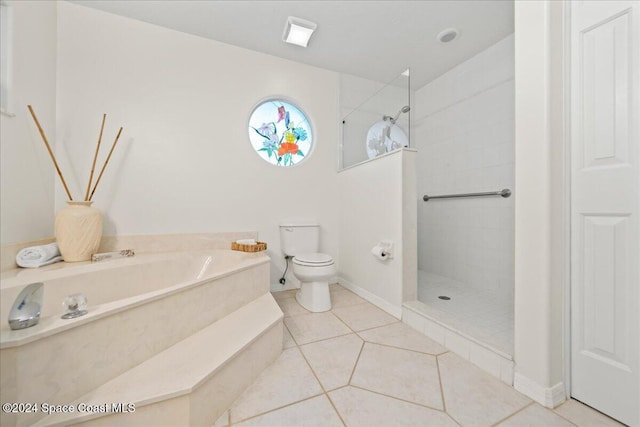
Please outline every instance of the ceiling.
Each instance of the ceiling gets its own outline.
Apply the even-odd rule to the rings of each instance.
[[[474,55],[513,32],[513,0],[366,1],[250,1],[136,0],[76,0],[75,3],[169,28],[307,64],[382,82],[389,82],[407,68],[411,68],[411,87],[419,88]],[[317,23],[318,27],[306,49],[282,42],[282,34],[287,16],[294,16]],[[447,45],[437,42],[436,35],[441,31],[452,26],[460,31],[460,37]]]

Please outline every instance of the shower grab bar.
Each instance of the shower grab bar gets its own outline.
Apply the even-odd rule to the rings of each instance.
[[[434,196],[423,195],[423,201],[427,202],[432,199],[455,198],[473,197],[496,196],[500,196],[504,198],[509,198],[512,192],[508,189],[501,189],[503,190],[492,192],[470,193],[454,194]]]

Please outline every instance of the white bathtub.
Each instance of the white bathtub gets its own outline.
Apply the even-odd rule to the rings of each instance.
[[[213,250],[205,252],[180,252],[137,255],[131,258],[104,261],[97,263],[56,264],[36,270],[11,270],[0,275],[0,314],[1,326],[0,355],[2,376],[0,386],[2,402],[41,402],[65,404],[135,366],[268,292],[269,288],[269,258],[263,253],[251,254],[226,250]],[[44,298],[39,325],[22,330],[10,331],[7,321],[10,309],[16,297],[25,286],[34,282],[44,282]],[[88,314],[72,320],[63,320],[59,317],[65,312],[62,303],[66,296],[81,292],[88,298]],[[28,424],[34,419],[27,416],[19,420],[17,424]]]
[[[0,275],[0,319],[2,319],[0,348],[6,348],[26,343],[43,336],[48,336],[104,316],[180,292],[208,281],[228,275],[259,264],[267,263],[269,259],[261,253],[251,254],[227,250],[217,250],[206,252],[182,252],[138,255],[128,258],[91,263],[57,264],[38,269],[13,270]],[[27,285],[34,282],[43,282],[45,291],[40,323],[34,327],[19,331],[10,331],[7,321],[10,309],[19,292]],[[65,311],[62,304],[66,296],[80,292],[88,298],[89,313],[83,317],[71,320],[63,320],[59,318]]]

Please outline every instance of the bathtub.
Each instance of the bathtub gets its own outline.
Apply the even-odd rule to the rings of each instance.
[[[56,264],[35,270],[11,270],[0,275],[0,318],[2,322],[0,342],[1,381],[0,386],[2,402],[46,402],[52,404],[66,404],[238,309],[269,291],[269,258],[263,253],[246,253],[227,250],[143,254],[128,258],[91,263]],[[39,325],[11,332],[7,320],[14,299],[24,287],[33,282],[44,282],[44,299]],[[62,303],[67,295],[82,292],[88,299],[87,315],[67,321],[60,318],[65,311]],[[3,414],[2,424],[28,424],[38,417],[37,413],[10,420]]]

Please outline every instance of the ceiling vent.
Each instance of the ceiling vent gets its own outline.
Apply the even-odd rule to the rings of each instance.
[[[300,18],[289,16],[287,19],[283,35],[283,41],[303,47],[307,47],[310,37],[317,27],[317,24]]]
[[[442,43],[448,43],[458,38],[459,34],[458,30],[454,28],[449,28],[440,32],[437,36],[437,40]]]

